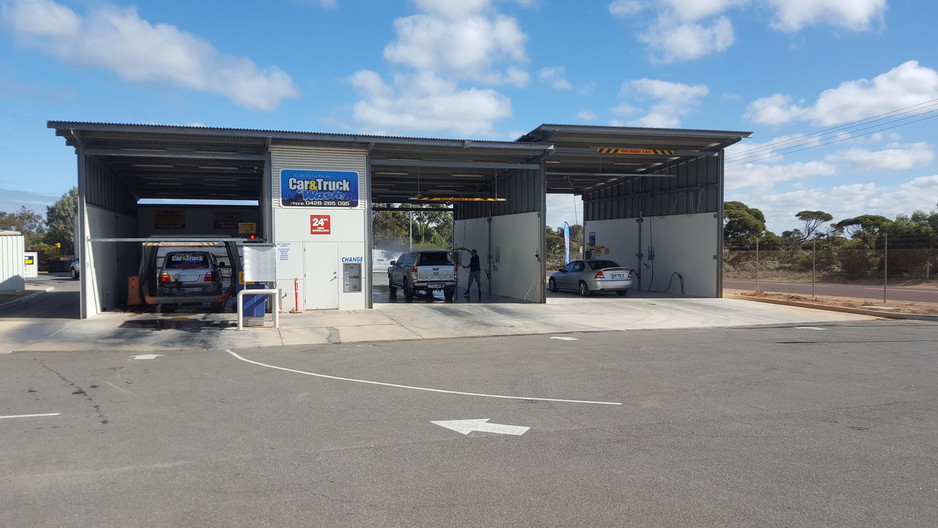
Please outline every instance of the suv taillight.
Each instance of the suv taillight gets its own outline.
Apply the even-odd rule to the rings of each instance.
[[[167,273],[162,273],[159,277],[159,282],[163,283],[167,282],[171,282],[171,278],[169,274]]]
[[[204,281],[208,282],[212,282],[213,280],[213,276],[212,272],[206,272],[204,276]]]

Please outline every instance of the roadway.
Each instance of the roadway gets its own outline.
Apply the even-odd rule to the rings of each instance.
[[[872,320],[752,327],[617,331],[216,350],[179,349],[148,353],[117,349],[14,352],[0,356],[0,468],[0,526],[454,526],[566,527],[571,526],[930,526],[938,516],[938,385],[938,326],[933,322]]]

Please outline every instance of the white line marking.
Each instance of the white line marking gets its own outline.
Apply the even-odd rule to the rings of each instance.
[[[577,338],[561,336],[553,336],[549,338],[552,339],[567,341],[574,341],[578,340]]]
[[[619,402],[577,400],[499,395],[456,391],[396,384],[390,383],[333,376],[298,370],[262,363],[244,358],[230,350],[224,350],[231,355],[244,362],[268,368],[327,379],[406,389],[457,395],[483,397],[502,399],[526,400],[565,403],[576,403],[606,405],[623,405]]]
[[[824,331],[827,329],[819,327],[802,326],[798,326],[800,327],[795,327],[795,329],[802,330],[809,330]]]
[[[36,414],[18,415],[14,415],[0,416],[0,419],[24,418],[41,417],[59,416],[60,413],[45,413],[41,414]]]

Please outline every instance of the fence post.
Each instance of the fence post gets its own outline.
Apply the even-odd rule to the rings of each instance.
[[[884,235],[884,286],[883,301],[885,305],[887,302],[887,295],[888,273],[888,231]]]
[[[756,288],[758,291],[759,287],[759,240],[760,239],[756,238]]]
[[[816,300],[816,238],[812,242],[812,298]]]

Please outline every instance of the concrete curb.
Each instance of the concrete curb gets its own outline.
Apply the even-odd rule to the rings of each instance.
[[[739,295],[727,295],[728,298],[773,304],[783,305],[855,314],[894,319],[919,320],[923,321],[938,322],[938,315],[892,313],[883,311],[835,306],[784,300],[764,298],[757,298]]]

